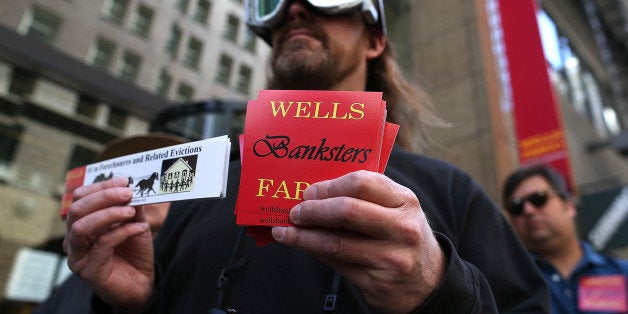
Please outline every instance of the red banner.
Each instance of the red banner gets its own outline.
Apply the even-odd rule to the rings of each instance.
[[[549,77],[536,15],[537,11],[536,0],[499,0],[499,8],[503,38],[506,54],[511,88],[514,120],[516,129],[520,164],[525,165],[544,163],[550,164],[563,174],[570,183],[572,178],[566,139],[558,106]]]

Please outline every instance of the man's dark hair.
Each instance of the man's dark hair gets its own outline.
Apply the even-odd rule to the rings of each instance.
[[[512,196],[512,194],[517,187],[521,184],[521,182],[529,178],[537,175],[543,177],[557,194],[564,200],[570,199],[571,197],[565,178],[558,172],[550,166],[544,164],[535,165],[521,168],[515,171],[508,176],[503,186],[502,197],[503,203],[508,202]]]

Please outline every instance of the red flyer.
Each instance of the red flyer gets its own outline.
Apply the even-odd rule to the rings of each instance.
[[[378,171],[380,173],[384,173],[388,159],[392,150],[396,136],[398,132],[399,126],[395,124],[390,123],[386,123],[384,133],[384,138],[382,144],[382,149],[379,168]],[[271,227],[265,226],[249,226],[247,229],[247,234],[252,237],[256,240],[256,245],[259,246],[265,245],[274,242],[274,240],[271,234]]]
[[[248,226],[290,226],[289,212],[292,207],[302,200],[302,192],[312,183],[337,177],[356,170],[383,172],[398,129],[397,125],[386,123],[386,108],[380,92],[263,90],[256,99],[248,102],[244,133],[241,139],[242,172],[236,208],[237,224]],[[252,228],[250,234],[268,234],[267,230]]]

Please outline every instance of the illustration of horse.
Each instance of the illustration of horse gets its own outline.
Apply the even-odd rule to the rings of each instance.
[[[106,173],[101,173],[96,176],[93,181],[93,183],[104,181],[111,179],[113,177],[113,173],[111,172],[110,171],[109,175],[104,174]]]
[[[149,192],[152,191],[155,193],[157,192],[153,189],[154,181],[158,179],[158,174],[159,173],[155,172],[147,179],[143,179],[139,181],[135,187],[139,187],[139,189],[138,193],[140,197],[144,196],[144,192],[146,192],[146,196],[149,196]]]

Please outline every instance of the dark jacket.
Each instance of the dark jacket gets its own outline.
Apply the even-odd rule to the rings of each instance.
[[[230,164],[228,193],[225,199],[176,202],[172,207],[155,243],[157,268],[156,290],[146,312],[161,311],[165,313],[206,313],[214,306],[236,310],[238,314],[257,313],[323,313],[323,303],[332,286],[334,271],[302,251],[277,243],[256,247],[252,239],[245,236],[235,256],[233,269],[227,270],[223,301],[217,301],[217,285],[222,269],[226,267],[237,243],[236,239],[240,228],[235,223],[234,208],[240,176],[240,160]],[[409,153],[396,146],[391,155],[385,174],[397,182],[409,188],[416,194],[449,261],[445,279],[438,289],[416,313],[473,313],[510,312],[540,313],[549,312],[549,291],[540,273],[500,212],[478,184],[462,171],[448,163]],[[347,280],[341,278],[334,313],[376,313],[366,302],[359,290]]]
[[[92,295],[92,290],[89,285],[76,275],[72,274],[58,287],[53,290],[50,296],[33,310],[32,314],[52,314],[89,313],[90,307],[90,299]]]

